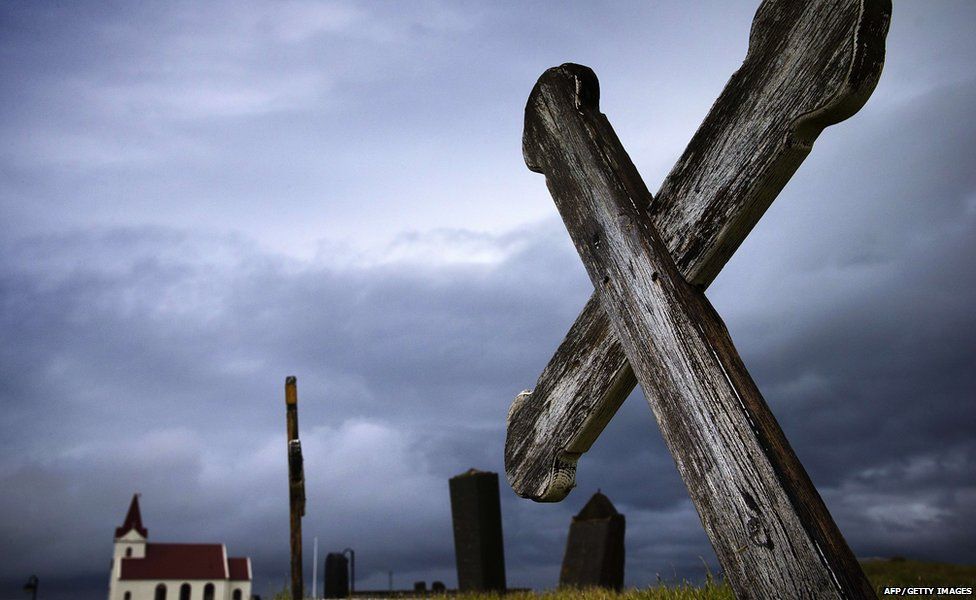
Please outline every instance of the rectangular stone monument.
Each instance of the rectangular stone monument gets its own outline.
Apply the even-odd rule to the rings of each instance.
[[[324,576],[324,598],[345,598],[349,597],[348,560],[344,554],[340,553],[329,553],[326,557],[325,561]]]
[[[625,555],[624,539],[625,531],[625,516],[618,513],[608,497],[597,491],[579,513],[573,517],[569,533],[559,581],[560,586],[586,587],[602,587],[619,591],[623,588]]]
[[[471,470],[450,479],[449,483],[459,590],[463,592],[474,591],[506,591],[506,581],[498,477],[497,473]]]

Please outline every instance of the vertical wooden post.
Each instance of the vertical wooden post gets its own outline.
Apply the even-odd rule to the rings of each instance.
[[[296,376],[287,376],[285,386],[289,480],[290,528],[291,584],[292,600],[300,600],[304,597],[302,566],[302,543],[301,520],[305,512],[305,499],[303,461],[298,431],[297,396]]]
[[[285,384],[286,416],[287,422],[287,440],[299,439],[298,431],[297,398],[297,380],[295,376],[287,376]]]

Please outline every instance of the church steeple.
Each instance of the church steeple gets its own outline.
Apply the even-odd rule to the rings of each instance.
[[[144,538],[148,538],[148,531],[142,524],[141,514],[138,499],[139,495],[137,492],[133,497],[129,509],[124,522],[121,527],[116,528],[115,537],[120,538],[126,535],[129,531],[134,530]]]

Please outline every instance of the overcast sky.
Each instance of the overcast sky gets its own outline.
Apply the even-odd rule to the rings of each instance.
[[[285,375],[297,375],[308,490],[306,570],[310,580],[312,536],[323,552],[355,547],[360,588],[385,587],[388,569],[400,588],[422,579],[456,585],[447,479],[471,467],[500,472],[509,586],[554,586],[571,516],[600,487],[627,517],[627,585],[700,575],[717,562],[641,393],[637,390],[579,466],[578,487],[562,504],[542,505],[517,498],[504,482],[502,455],[506,415],[513,395],[531,386],[590,292],[590,285],[540,176],[525,169],[520,144],[523,105],[536,78],[547,68],[570,60],[591,66],[601,79],[602,107],[649,186],[655,191],[744,55],[756,2],[62,2],[13,1],[0,4],[0,556],[0,599],[19,597],[28,574],[38,574],[44,598],[103,598],[114,531],[137,490],[151,541],[225,542],[231,554],[252,556],[258,594],[287,581],[288,532],[283,391]],[[707,293],[856,555],[976,562],[976,115],[976,4],[964,1],[896,2],[882,81],[860,114],[825,131],[801,168]]]

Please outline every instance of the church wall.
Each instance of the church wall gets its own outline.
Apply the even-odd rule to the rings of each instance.
[[[232,600],[233,590],[238,588],[242,589],[242,599],[249,600],[251,591],[251,581],[234,582],[223,580],[132,580],[120,581],[116,580],[109,600],[125,600],[125,591],[131,592],[131,600],[154,600],[157,585],[163,583],[167,587],[166,600],[180,600],[180,586],[184,583],[188,583],[192,586],[190,600],[203,600],[204,588],[207,583],[213,583],[215,587],[214,600]]]
[[[111,574],[112,581],[116,581],[120,577],[121,565],[121,559],[131,556],[133,558],[144,558],[146,550],[146,539],[134,531],[130,531],[124,536],[115,540],[113,551]]]

